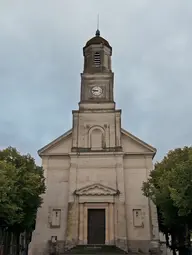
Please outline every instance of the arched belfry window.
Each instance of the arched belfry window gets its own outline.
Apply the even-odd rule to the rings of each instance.
[[[93,150],[102,150],[104,148],[105,138],[104,131],[102,127],[98,126],[93,126],[89,131],[89,147]]]
[[[99,51],[98,53],[97,51],[94,55],[94,64],[96,67],[100,66],[101,62],[101,59]]]

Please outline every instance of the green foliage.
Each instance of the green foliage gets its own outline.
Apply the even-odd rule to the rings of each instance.
[[[25,155],[21,155],[15,148],[10,147],[0,152],[0,221],[2,225],[6,226],[15,230],[19,232],[26,230],[31,231],[34,226],[36,215],[37,210],[40,206],[42,202],[41,194],[44,194],[45,188],[43,173],[43,169],[35,164],[34,160],[29,154]]]
[[[192,183],[192,147],[186,147],[170,151],[163,159],[162,161],[155,164],[155,168],[150,174],[148,181],[143,183],[142,189],[145,196],[149,197],[154,202],[158,209],[158,213],[160,229],[163,233],[167,235],[171,235],[172,239],[172,244],[169,246],[173,249],[182,247],[189,243],[188,236],[189,238],[189,233],[192,228]]]
[[[23,216],[21,210],[20,204],[18,200],[18,191],[16,186],[17,178],[16,170],[14,166],[8,163],[1,161],[0,162],[0,217],[4,224],[12,224],[21,222]]]
[[[189,216],[192,212],[192,157],[188,157],[190,158],[184,162],[181,162],[177,164],[175,168],[171,170],[171,174],[169,175],[170,181],[169,189],[170,193],[170,196],[173,201],[174,205],[179,209],[178,212],[179,216]]]

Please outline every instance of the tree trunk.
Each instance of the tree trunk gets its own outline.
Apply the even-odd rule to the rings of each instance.
[[[0,227],[0,255],[3,255],[3,251],[4,237],[5,233],[4,228]]]
[[[166,246],[169,247],[170,246],[169,241],[169,234],[167,232],[165,235],[166,242]]]
[[[188,255],[189,253],[190,244],[189,243],[189,231],[188,226],[189,225],[185,224],[183,234],[181,231],[180,240],[179,255]]]
[[[174,233],[172,233],[171,236],[171,247],[173,254],[174,255],[178,254],[176,252],[176,247],[177,249],[176,244],[176,237]]]
[[[173,255],[177,255],[175,247],[172,251]]]
[[[185,229],[186,233],[185,238],[185,246],[189,249],[191,246],[190,233],[191,235],[188,224],[186,224]]]
[[[20,232],[16,232],[15,235],[16,233],[16,254],[19,255],[20,253]]]
[[[8,230],[6,231],[5,232],[4,246],[3,253],[4,255],[8,255],[10,250],[11,240],[11,232]]]

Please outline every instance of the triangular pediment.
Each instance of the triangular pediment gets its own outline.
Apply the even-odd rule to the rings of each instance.
[[[77,195],[84,196],[88,196],[93,195],[91,196],[100,195],[114,195],[118,194],[118,190],[113,189],[111,188],[98,183],[94,184],[88,186],[82,187],[82,188],[75,191],[76,196]]]
[[[156,154],[156,149],[150,145],[146,143],[137,137],[127,131],[123,129],[121,129],[122,141],[122,145],[124,153],[131,154],[149,154],[153,156]]]
[[[72,143],[72,129],[71,129],[65,133],[48,144],[39,150],[38,151],[39,156],[50,155],[60,155],[69,153],[71,151]]]

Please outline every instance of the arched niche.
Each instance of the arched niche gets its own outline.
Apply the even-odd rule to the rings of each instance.
[[[98,126],[92,126],[94,127],[90,128],[89,133],[89,148],[91,148],[91,150],[102,150],[105,146],[105,136],[104,129],[102,127]]]

